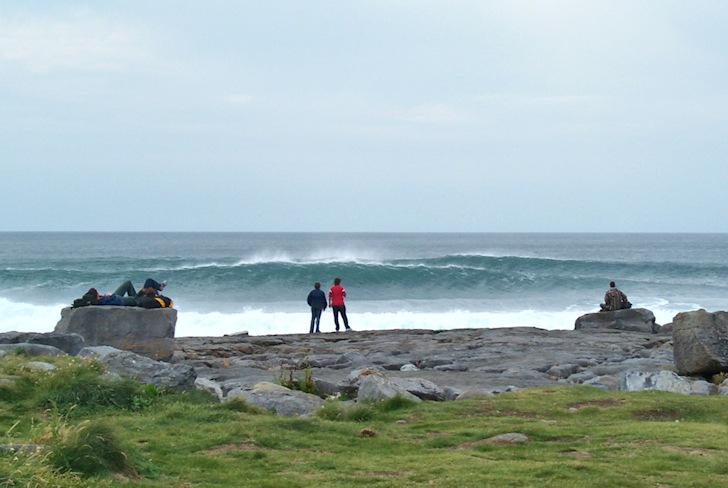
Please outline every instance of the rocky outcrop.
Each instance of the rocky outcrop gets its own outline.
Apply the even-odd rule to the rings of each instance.
[[[55,347],[42,344],[20,343],[15,343],[11,344],[0,344],[0,357],[6,354],[22,353],[23,354],[30,357],[39,356],[58,356],[68,354],[63,351]]]
[[[682,375],[709,375],[728,371],[728,312],[721,311],[710,313],[703,309],[695,311],[678,313],[673,320],[673,328],[674,360],[677,371]]]
[[[143,383],[173,389],[186,390],[194,388],[197,375],[193,368],[186,364],[171,364],[164,362],[156,361],[144,356],[128,351],[124,351],[108,346],[98,346],[94,347],[86,347],[79,352],[80,357],[92,357],[101,363],[109,373],[123,377],[131,378]]]
[[[76,355],[85,345],[84,339],[80,334],[54,332],[50,333],[40,333],[20,332],[15,331],[11,332],[0,333],[0,344],[24,344],[22,345],[33,344],[51,346],[70,355]]]
[[[155,360],[167,361],[172,358],[175,348],[174,336],[178,310],[169,308],[161,309],[145,309],[137,307],[105,306],[89,306],[80,308],[64,308],[61,312],[61,318],[55,328],[55,332],[78,334],[83,337],[87,346],[100,346],[107,345],[119,349],[131,351]]]
[[[224,395],[237,388],[249,389],[259,382],[276,380],[283,371],[293,371],[294,377],[303,377],[305,372],[311,375],[321,396],[342,395],[354,398],[359,394],[361,371],[370,370],[383,377],[387,391],[403,391],[424,399],[445,400],[494,394],[526,387],[577,384],[589,384],[600,388],[616,390],[620,387],[619,375],[626,371],[674,371],[671,338],[667,336],[609,329],[553,330],[519,327],[494,329],[415,330],[358,331],[353,333],[297,334],[265,336],[187,337],[175,339],[178,346],[174,360],[193,365],[199,376],[218,383]]]
[[[575,330],[590,329],[609,329],[648,333],[656,333],[660,331],[660,327],[656,322],[655,316],[650,310],[642,308],[636,308],[632,309],[627,309],[586,314],[577,318],[575,324]]]

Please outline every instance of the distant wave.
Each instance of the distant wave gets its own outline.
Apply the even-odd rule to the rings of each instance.
[[[572,329],[576,318],[585,313],[594,312],[594,308],[582,307],[568,307],[561,310],[549,311],[533,309],[516,310],[508,312],[471,311],[455,308],[440,312],[392,311],[369,312],[365,311],[352,311],[349,318],[355,330],[426,329],[434,330],[460,328],[535,327],[549,330]],[[311,316],[305,309],[299,312],[286,312],[266,311],[256,307],[244,307],[234,312],[190,312],[183,302],[178,314],[176,336],[219,336],[246,331],[253,335],[306,333]],[[52,332],[60,316],[60,311],[64,304],[41,306],[7,300],[0,297],[0,333],[12,331],[39,332]],[[698,308],[696,304],[673,304],[663,301],[656,301],[649,304],[660,324],[668,323],[677,312]],[[327,312],[322,319],[322,329],[326,332],[333,331],[333,320]],[[676,305],[687,308],[674,309]]]

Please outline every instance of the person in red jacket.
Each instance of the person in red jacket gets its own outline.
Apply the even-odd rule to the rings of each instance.
[[[348,323],[348,319],[346,313],[346,308],[344,299],[346,296],[346,291],[342,285],[341,287],[341,279],[337,277],[334,281],[334,285],[330,288],[329,295],[329,305],[333,310],[335,326],[335,330],[338,332],[340,328],[339,323],[339,313],[342,316],[345,328],[347,331],[351,329]]]

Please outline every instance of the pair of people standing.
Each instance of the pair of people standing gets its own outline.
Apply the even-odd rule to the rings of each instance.
[[[340,330],[339,315],[341,315],[346,331],[351,330],[346,313],[345,299],[346,295],[346,291],[341,284],[341,278],[335,278],[334,285],[330,288],[328,298],[328,306],[332,308],[334,316],[335,328],[337,332]],[[312,315],[309,333],[320,333],[320,320],[322,312],[327,308],[327,303],[326,296],[320,288],[322,284],[315,282],[313,290],[308,294],[307,302],[311,308]]]

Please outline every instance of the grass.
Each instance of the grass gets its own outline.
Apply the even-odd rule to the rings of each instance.
[[[45,358],[59,366],[55,372],[37,373],[21,370],[22,358],[0,358],[0,374],[18,376],[14,386],[0,386],[0,441],[4,444],[41,444],[49,447],[40,451],[0,453],[0,486],[110,487],[311,487],[399,487],[418,486],[457,487],[504,486],[520,487],[539,486],[567,487],[728,486],[728,398],[687,396],[660,392],[608,392],[585,386],[530,389],[467,401],[411,403],[399,397],[370,405],[331,401],[313,418],[280,418],[238,401],[221,404],[201,393],[148,392],[140,385],[123,387],[117,396],[90,394],[83,389],[100,385],[92,380],[102,372],[96,364],[65,358]],[[523,433],[529,441],[513,444],[492,442],[494,436],[508,433]],[[66,386],[49,399],[48,385],[58,385],[59,377]]]

